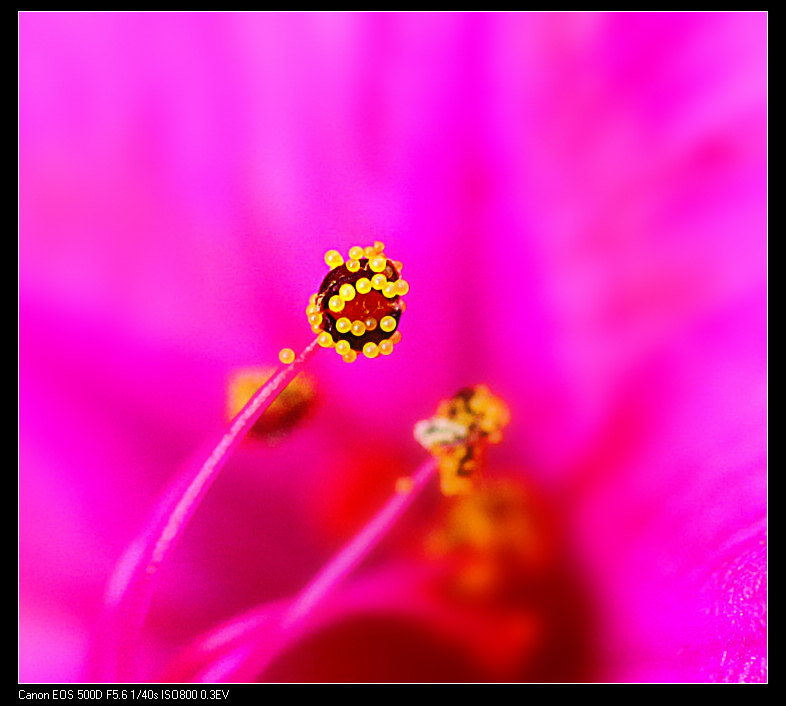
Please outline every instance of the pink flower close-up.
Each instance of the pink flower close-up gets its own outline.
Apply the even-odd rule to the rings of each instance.
[[[19,16],[19,276],[18,673],[19,682],[767,682],[767,13],[27,13]],[[315,347],[297,379],[231,452],[160,563],[136,634],[108,616],[135,548],[193,470],[203,464],[247,398],[275,372],[283,347],[301,353],[316,337],[305,311],[329,271],[324,254],[382,241],[410,287],[394,352],[346,364],[333,350]],[[459,391],[485,384],[510,412],[501,441],[481,450],[473,488],[451,495],[412,430]],[[341,565],[340,580],[320,584],[320,570]]]

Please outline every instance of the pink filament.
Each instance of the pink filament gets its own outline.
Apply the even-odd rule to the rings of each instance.
[[[106,620],[97,666],[97,681],[133,681],[136,677],[136,653],[141,631],[156,584],[155,578],[160,567],[226,462],[252,426],[298,373],[315,352],[318,343],[315,338],[290,364],[279,367],[271,378],[253,396],[233,420],[230,426],[208,457],[195,471],[191,467],[172,483],[157,506],[156,511],[146,529],[129,547],[121,558],[110,580],[105,597]]]
[[[212,663],[198,675],[197,681],[207,682],[232,681],[251,681],[258,678],[272,661],[299,633],[305,620],[318,604],[328,596],[362,561],[380,542],[429,481],[436,469],[435,459],[429,459],[420,466],[412,477],[412,486],[408,491],[394,494],[383,507],[317,574],[284,609],[280,618],[271,625],[268,612],[260,616],[268,626],[265,634],[250,640],[245,640],[240,645]]]
[[[422,464],[412,477],[412,487],[406,492],[396,493],[386,504],[353,539],[338,552],[333,558],[303,589],[294,600],[282,618],[282,629],[289,629],[298,624],[325,595],[342,581],[371,551],[387,533],[426,484],[435,470],[436,464],[432,459]]]

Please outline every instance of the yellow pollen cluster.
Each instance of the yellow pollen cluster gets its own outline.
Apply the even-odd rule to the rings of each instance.
[[[518,553],[530,551],[534,534],[533,521],[533,500],[523,488],[508,479],[482,484],[474,494],[463,498],[450,508],[443,527],[444,532],[441,538],[443,552],[466,548],[479,551],[501,553]]]
[[[434,558],[450,557],[452,572],[445,578],[453,590],[462,598],[485,600],[492,600],[504,593],[516,595],[516,587],[531,583],[534,577],[546,570],[552,562],[555,554],[555,537],[541,503],[530,491],[511,479],[483,482],[472,494],[460,497],[450,505],[437,527],[427,536],[424,549]]]
[[[510,421],[509,409],[501,399],[492,395],[484,384],[460,390],[453,398],[441,402],[434,417],[420,422],[415,427],[414,434],[419,443],[436,457],[439,465],[441,489],[444,495],[468,494],[474,488],[474,479],[485,463],[486,445],[499,443],[502,438],[502,430]]]
[[[401,340],[399,321],[405,307],[402,297],[409,292],[409,284],[401,278],[402,263],[388,258],[385,254],[383,242],[376,241],[373,245],[364,247],[356,245],[350,248],[346,261],[338,250],[329,250],[323,259],[330,269],[317,292],[311,296],[305,313],[321,347],[332,347],[347,362],[354,362],[360,354],[368,358],[390,355]]]

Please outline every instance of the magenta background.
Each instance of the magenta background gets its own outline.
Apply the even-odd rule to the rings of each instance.
[[[296,590],[347,536],[340,518],[368,516],[341,503],[330,506],[373,455],[409,473],[423,456],[411,436],[411,425],[459,386],[484,381],[510,402],[514,422],[492,462],[533,479],[555,496],[602,620],[600,679],[619,681],[763,679],[766,480],[766,202],[767,14],[522,14],[455,15],[21,14],[19,18],[19,680],[80,681],[84,675],[104,584],[120,552],[141,526],[165,482],[222,428],[224,379],[236,365],[273,362],[281,346],[302,347],[312,336],[302,311],[324,274],[323,252],[382,239],[412,285],[401,343],[392,357],[345,366],[333,352],[321,352],[309,367],[320,385],[321,406],[307,426],[274,448],[246,447],[229,465],[164,573],[149,625],[148,650],[153,663],[217,620]]]

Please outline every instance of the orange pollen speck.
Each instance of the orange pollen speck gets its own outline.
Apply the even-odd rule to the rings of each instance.
[[[396,493],[401,494],[405,494],[410,493],[413,487],[413,481],[411,477],[408,476],[404,477],[399,477],[396,481],[395,485],[395,489]]]

